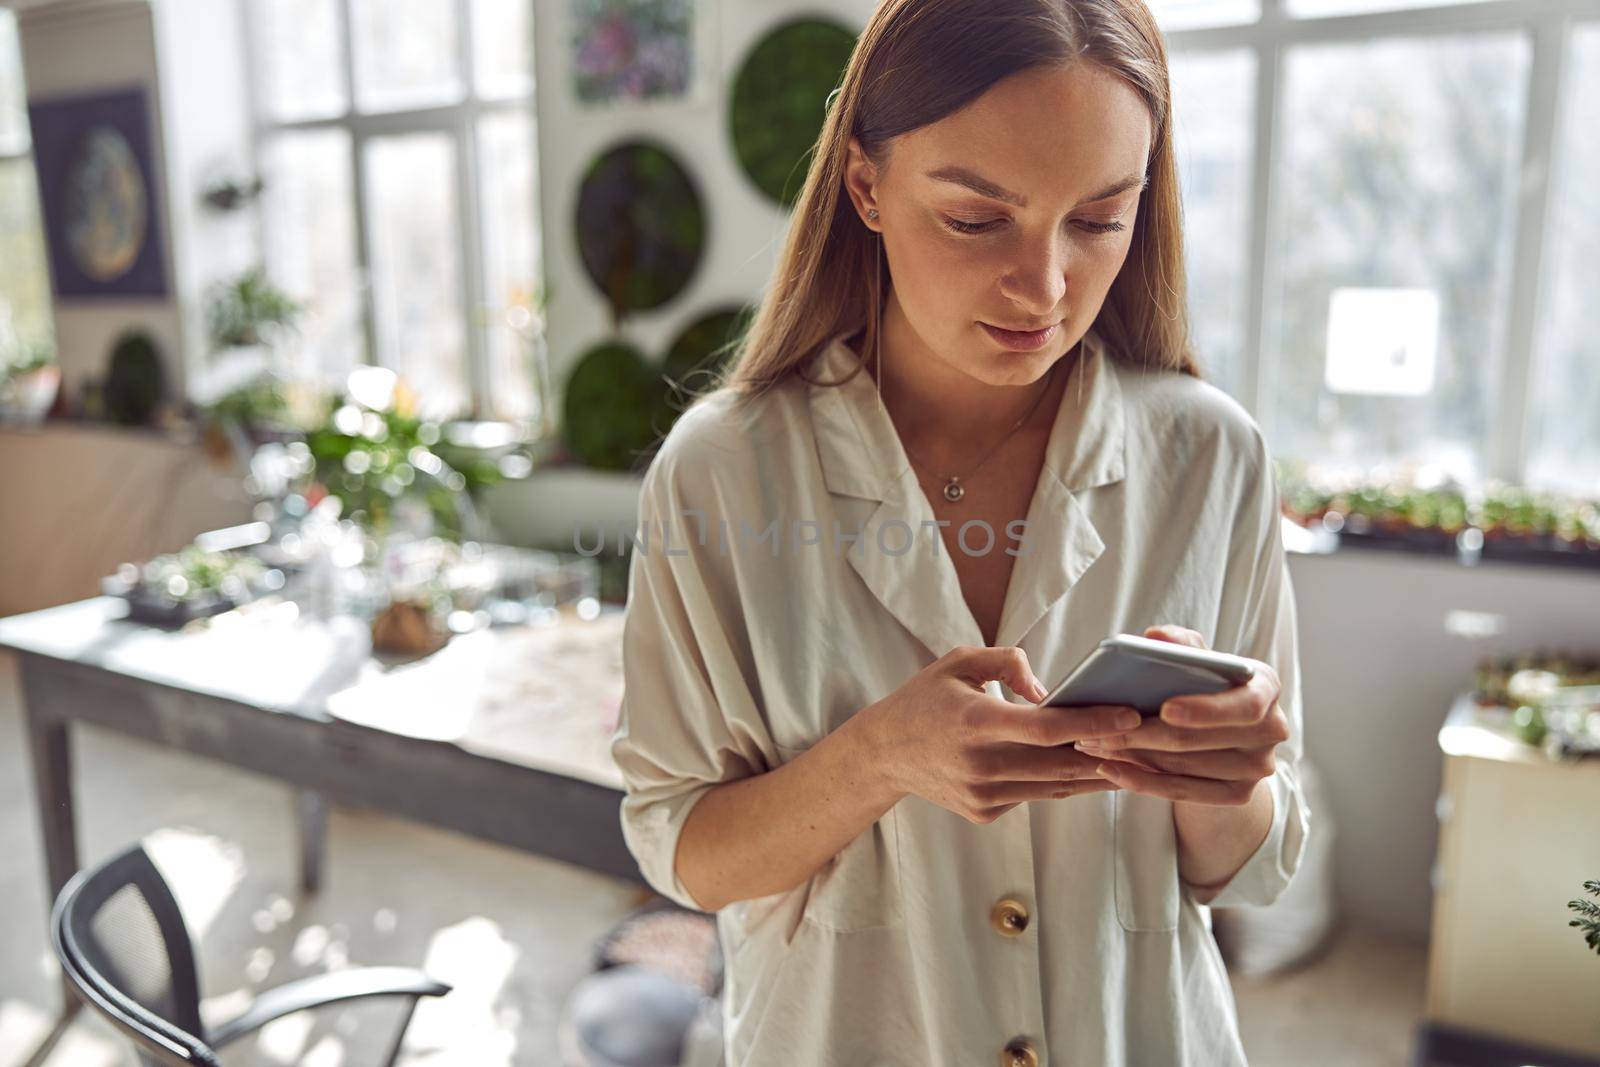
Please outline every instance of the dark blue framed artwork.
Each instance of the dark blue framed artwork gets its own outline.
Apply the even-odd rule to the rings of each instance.
[[[154,167],[151,163],[150,127],[146,91],[140,87],[90,95],[30,102],[29,112],[54,292],[58,297],[165,296],[168,290]]]

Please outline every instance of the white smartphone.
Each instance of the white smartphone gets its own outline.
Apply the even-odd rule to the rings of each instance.
[[[1131,634],[1120,634],[1104,639],[1041,703],[1054,706],[1129,705],[1148,717],[1158,715],[1165,700],[1185,695],[1218,693],[1249,681],[1255,672],[1251,661],[1239,656]]]

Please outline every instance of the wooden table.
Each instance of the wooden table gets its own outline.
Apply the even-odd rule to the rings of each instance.
[[[292,787],[302,830],[302,885],[310,892],[319,886],[326,801],[378,809],[643,883],[618,821],[623,784],[608,751],[621,693],[621,610],[611,606],[589,621],[564,608],[556,622],[457,635],[437,654],[405,664],[373,656],[366,624],[353,618],[308,619],[293,601],[262,602],[175,633],[127,622],[122,601],[102,597],[0,620],[0,646],[19,653],[26,726],[52,900],[80,866],[69,727],[83,722],[283,780]],[[63,1010],[70,1017],[76,999],[68,995]]]
[[[1596,831],[1600,800],[1600,758],[1557,762],[1505,730],[1506,709],[1479,709],[1467,694],[1457,698],[1438,738],[1444,758],[1443,790],[1438,807],[1441,825],[1420,1065],[1600,1065],[1600,962],[1569,923],[1568,901],[1583,896],[1582,882],[1600,876],[1600,834]]]

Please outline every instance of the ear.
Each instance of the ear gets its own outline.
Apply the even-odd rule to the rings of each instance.
[[[866,217],[869,209],[882,210],[875,195],[878,173],[876,166],[868,159],[857,137],[852,136],[848,142],[844,173],[844,185],[864,226],[881,233],[882,216],[870,220]]]

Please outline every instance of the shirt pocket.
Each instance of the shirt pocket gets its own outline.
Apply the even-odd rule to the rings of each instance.
[[[802,918],[831,931],[846,932],[903,925],[898,809],[893,807],[815,871],[803,888],[806,894]],[[806,751],[810,745],[775,745],[784,763]]]
[[[1112,792],[1112,839],[1115,901],[1118,921],[1125,930],[1137,932],[1173,931],[1177,928],[1180,906],[1180,893],[1175,834],[1170,801],[1120,790]]]

